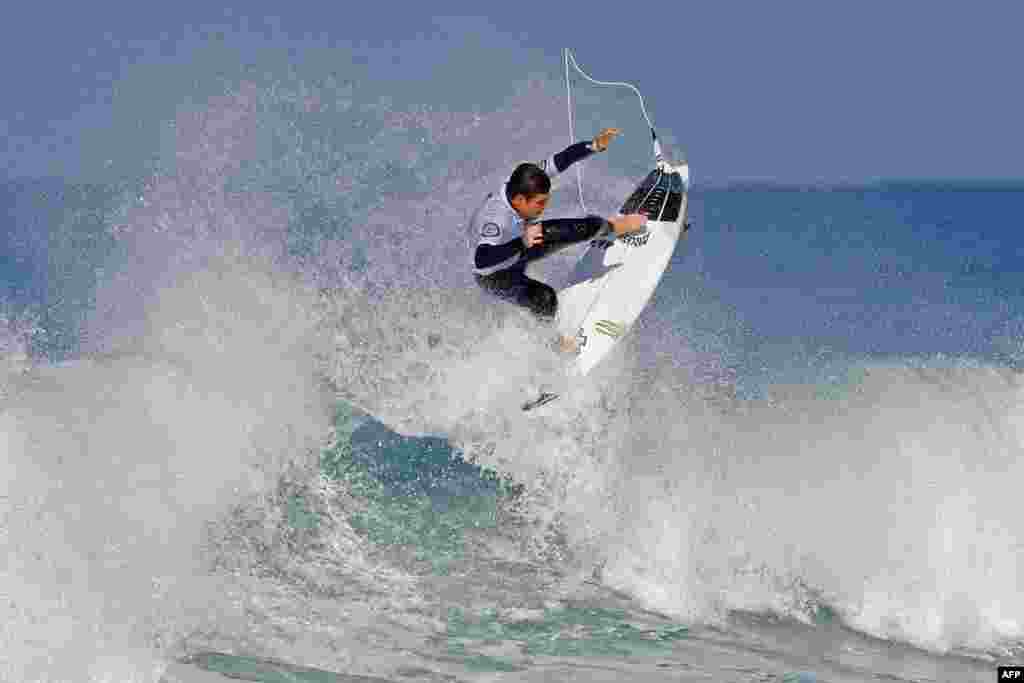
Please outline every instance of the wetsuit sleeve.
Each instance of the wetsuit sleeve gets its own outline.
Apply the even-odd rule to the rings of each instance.
[[[574,163],[588,157],[594,153],[589,142],[578,142],[568,147],[554,156],[554,164],[556,171],[560,173],[565,170]]]
[[[596,215],[590,215],[584,218],[572,219],[550,219],[542,221],[542,227],[543,241],[545,245],[570,244],[594,238],[603,231],[612,231],[612,226],[608,221]]]
[[[474,259],[476,268],[488,268],[498,264],[522,252],[525,247],[520,237],[507,242],[499,245],[483,244],[478,245],[475,252]]]
[[[550,176],[554,176],[564,171],[575,163],[590,156],[595,153],[591,146],[591,142],[578,142],[570,146],[546,160],[541,165]]]

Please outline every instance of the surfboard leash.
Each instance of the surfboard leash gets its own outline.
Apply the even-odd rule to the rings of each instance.
[[[654,127],[646,108],[643,97],[638,88],[629,83],[602,81],[595,79],[585,72],[576,62],[574,54],[570,48],[564,48],[564,59],[567,94],[567,108],[569,128],[569,144],[575,144],[574,121],[571,94],[571,85],[569,67],[570,61],[576,70],[587,80],[597,85],[624,87],[631,89],[639,98],[643,115],[651,131],[655,163],[660,164],[664,158],[663,152]],[[571,328],[578,333],[579,325],[589,314],[597,300],[601,297],[610,278],[606,277],[599,290],[594,295],[589,306],[584,311],[579,321],[575,321]],[[578,196],[579,203],[584,214],[588,213],[583,196],[582,185],[582,171],[581,164],[577,164],[576,169]]]
[[[571,95],[571,84],[569,74],[569,63],[587,80],[597,85],[626,87],[632,90],[639,98],[643,115],[651,131],[654,155],[656,164],[660,164],[664,158],[663,152],[654,127],[646,108],[642,95],[638,89],[631,83],[602,81],[595,79],[582,70],[576,61],[574,54],[570,48],[564,48],[565,75],[567,92],[567,104],[569,128],[569,144],[575,144],[573,113]],[[580,205],[584,213],[588,213],[583,199],[582,186],[582,165],[576,164],[578,195]]]

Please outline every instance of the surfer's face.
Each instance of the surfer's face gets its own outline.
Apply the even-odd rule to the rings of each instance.
[[[538,218],[544,211],[550,197],[549,193],[533,195],[529,200],[523,195],[517,195],[511,199],[511,204],[524,220],[530,220]]]

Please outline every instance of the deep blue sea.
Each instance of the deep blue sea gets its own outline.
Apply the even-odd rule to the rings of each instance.
[[[1024,403],[1024,239],[1020,215],[1024,184],[931,181],[806,186],[701,182],[699,159],[692,159],[691,230],[646,311],[614,354],[550,409],[521,413],[525,389],[561,371],[546,328],[478,293],[469,274],[466,217],[520,160],[542,158],[566,146],[558,79],[523,81],[516,97],[477,107],[407,88],[404,98],[369,78],[354,57],[348,67],[222,71],[153,120],[91,178],[9,179],[0,186],[0,441],[2,534],[0,680],[13,681],[328,681],[870,681],[991,681],[998,663],[1024,662]],[[589,210],[612,214],[646,170],[645,150],[622,138],[620,150],[586,161],[583,185]],[[549,217],[578,214],[574,172],[557,183]],[[544,274],[557,287],[580,252],[568,249],[544,263]],[[671,157],[685,153],[686,128],[666,122]]]

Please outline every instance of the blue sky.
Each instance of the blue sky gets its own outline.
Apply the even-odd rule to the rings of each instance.
[[[124,126],[123,120],[173,114],[117,102],[123,80],[150,65],[179,62],[197,45],[224,35],[234,47],[257,42],[293,49],[298,68],[309,40],[338,45],[355,40],[380,58],[379,73],[419,70],[437,100],[501,87],[503,75],[521,68],[561,73],[561,47],[572,46],[582,66],[598,79],[631,81],[641,88],[657,126],[672,130],[704,177],[714,180],[854,181],[878,178],[1024,178],[1024,88],[1019,87],[1024,56],[1024,2],[840,2],[588,3],[424,3],[270,3],[252,0],[233,8],[189,1],[170,3],[20,3],[8,9],[0,33],[0,134],[1,174],[9,177],[54,174],[55,169],[85,167],[83,145],[98,129]],[[408,51],[416,59],[394,57]]]

